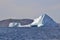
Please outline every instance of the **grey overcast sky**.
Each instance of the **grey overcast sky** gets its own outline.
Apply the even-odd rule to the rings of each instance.
[[[33,19],[38,17],[42,14],[46,13],[47,14],[57,22],[60,23],[60,0],[0,0],[0,20],[9,19],[9,18],[13,18],[16,19],[14,18],[18,19],[29,18]]]

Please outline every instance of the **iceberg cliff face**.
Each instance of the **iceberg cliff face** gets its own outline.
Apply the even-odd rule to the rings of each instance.
[[[34,20],[31,25],[37,25],[38,27],[43,26],[57,26],[57,23],[50,17],[46,14],[41,15],[39,18],[34,19]]]
[[[37,25],[38,27],[43,25],[42,22],[42,16],[38,17],[40,18],[33,19],[35,20],[30,24],[33,25]]]

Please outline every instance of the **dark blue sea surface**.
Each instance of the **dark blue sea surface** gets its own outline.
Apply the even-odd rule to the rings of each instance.
[[[60,28],[54,28],[56,29],[52,28],[49,28],[45,27],[47,28],[43,27],[9,27],[11,28],[7,27],[0,27],[0,40],[60,40]]]

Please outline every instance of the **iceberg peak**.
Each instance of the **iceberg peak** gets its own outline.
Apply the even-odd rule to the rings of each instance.
[[[43,26],[56,26],[56,22],[50,17],[46,14],[44,14],[39,17],[35,19],[34,20],[31,24],[32,25],[37,25],[38,27]]]

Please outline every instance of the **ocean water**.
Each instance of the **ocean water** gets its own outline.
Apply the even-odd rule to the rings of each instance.
[[[54,28],[56,29],[42,27],[38,28],[40,27],[0,27],[0,40],[60,40],[60,28]]]

